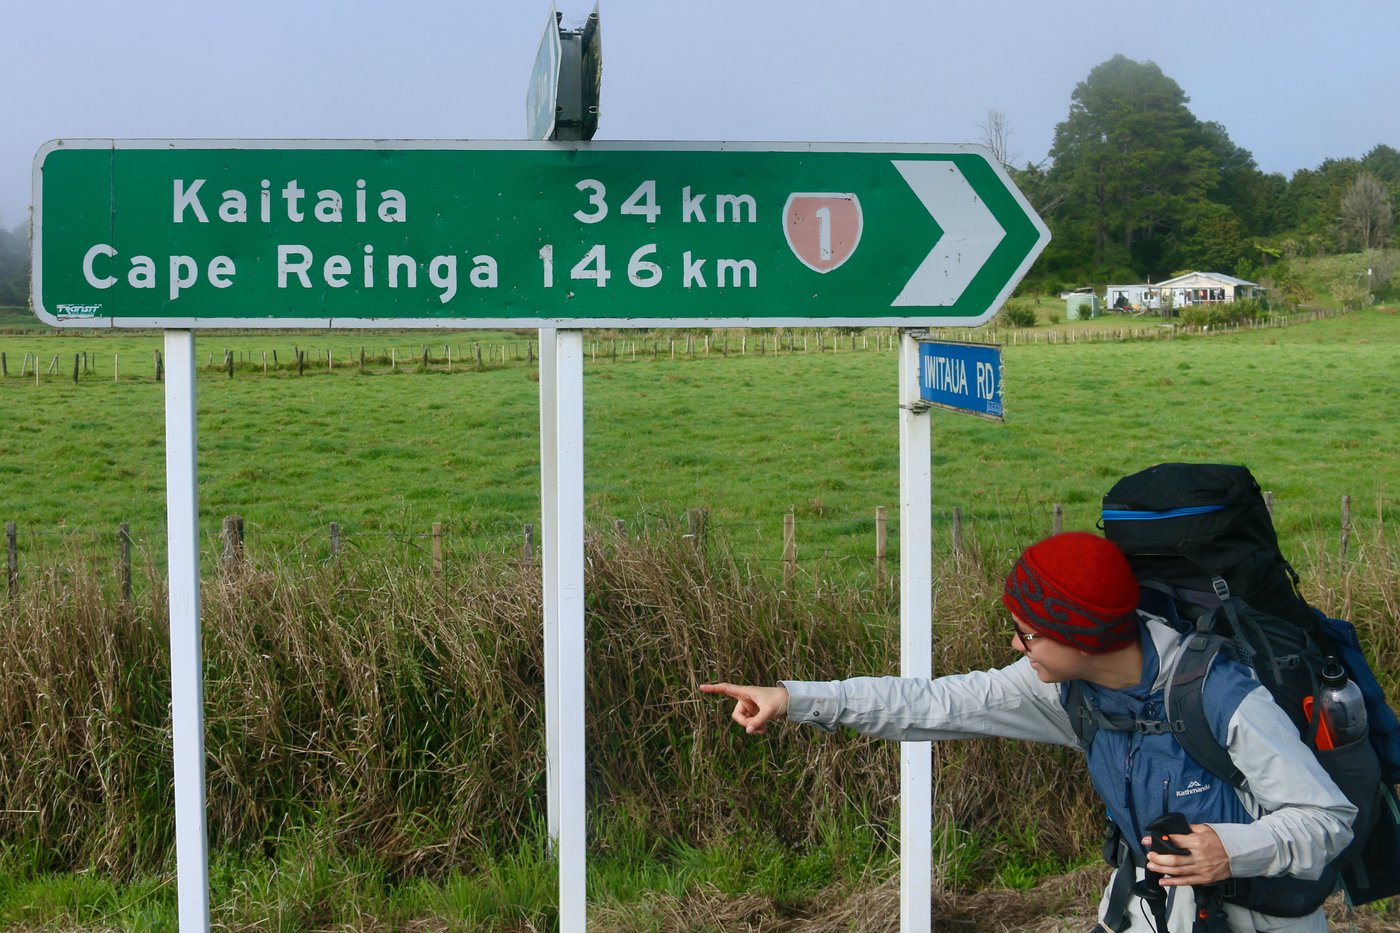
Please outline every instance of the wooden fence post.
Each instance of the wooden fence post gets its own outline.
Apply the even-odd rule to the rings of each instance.
[[[244,536],[243,519],[239,516],[226,516],[222,525],[222,558],[225,565],[231,567],[242,560],[244,545]]]
[[[887,524],[886,507],[882,506],[876,508],[875,529],[875,566],[877,586],[883,587],[887,579],[886,559],[887,555]]]
[[[1272,519],[1273,513],[1274,499],[1274,495],[1272,491],[1265,491],[1263,495],[1267,513]]]
[[[17,530],[15,522],[7,522],[5,526],[7,561],[7,591],[10,599],[14,599],[18,594],[19,581],[18,574],[17,541]]]
[[[1341,525],[1339,550],[1341,559],[1345,560],[1348,553],[1351,528],[1350,501],[1350,495],[1343,495],[1341,502]]]
[[[524,523],[523,529],[522,562],[527,565],[533,565],[535,560],[534,527],[532,523]]]
[[[796,569],[795,520],[795,514],[790,509],[784,516],[783,551],[784,575],[784,586],[787,587],[791,585]]]
[[[952,515],[951,546],[952,553],[955,559],[960,557],[962,552],[962,512],[961,507],[954,507]]]
[[[78,384],[80,357],[76,352],[74,356],[73,379],[73,384]]]
[[[338,522],[329,522],[329,537],[331,558],[338,558],[341,548],[341,529]]]
[[[124,603],[130,604],[132,600],[131,543],[129,523],[123,522],[118,525],[119,565],[119,580],[122,599]]]
[[[687,519],[688,532],[686,537],[690,539],[693,546],[700,552],[704,552],[706,543],[708,513],[708,509],[702,508],[688,510]]]
[[[443,573],[443,554],[442,523],[433,523],[431,532],[432,544],[433,574],[440,575]]]
[[[1063,527],[1063,506],[1059,503],[1054,503],[1052,511],[1052,534],[1061,534]]]

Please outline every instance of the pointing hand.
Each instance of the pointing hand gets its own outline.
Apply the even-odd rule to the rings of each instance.
[[[785,716],[788,708],[788,690],[784,687],[765,687],[737,685],[726,683],[701,684],[700,689],[703,693],[718,694],[734,700],[736,705],[730,717],[750,734],[764,732],[767,724],[772,718]]]

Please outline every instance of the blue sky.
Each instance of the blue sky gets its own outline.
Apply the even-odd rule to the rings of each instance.
[[[990,109],[1006,113],[1019,162],[1043,160],[1075,86],[1094,66],[1117,53],[1155,62],[1185,89],[1197,117],[1221,122],[1266,171],[1288,174],[1331,157],[1359,156],[1381,141],[1400,149],[1400,4],[1394,0],[1146,2],[985,0],[961,4],[884,0],[839,3],[828,0],[601,0],[604,60],[599,139],[979,142]],[[26,219],[34,153],[45,140],[62,137],[205,138],[523,138],[526,88],[549,0],[411,0],[327,3],[250,0],[221,4],[151,0],[123,4],[56,0],[0,0],[0,33],[11,77],[0,101],[0,223],[8,227]],[[582,21],[593,0],[559,0],[567,21]]]

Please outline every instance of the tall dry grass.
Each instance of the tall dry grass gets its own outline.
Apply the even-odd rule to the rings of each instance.
[[[360,557],[328,563],[255,562],[211,571],[203,592],[208,810],[211,845],[224,852],[274,857],[284,840],[315,834],[340,851],[369,853],[395,877],[431,876],[480,864],[537,836],[546,805],[539,568],[482,559],[439,575],[414,564]],[[723,706],[695,689],[706,680],[826,679],[898,669],[897,596],[826,582],[794,592],[734,561],[719,542],[703,555],[677,531],[637,539],[603,533],[587,545],[587,741],[590,810],[597,817],[624,811],[654,851],[738,835],[805,844],[856,813],[883,835],[898,821],[898,748],[856,736],[785,727],[756,739],[731,726]],[[37,871],[93,868],[120,878],[168,869],[173,842],[169,658],[162,587],[153,574],[130,607],[108,592],[105,569],[75,558],[29,579],[18,599],[0,608],[0,842]],[[1092,854],[1100,827],[1097,807],[1075,751],[992,740],[936,747],[936,807],[942,819],[977,836],[1069,859]],[[998,601],[1004,561],[966,555],[938,566],[934,670],[943,673],[1007,664],[1014,657]],[[1342,563],[1320,560],[1318,604],[1356,618],[1378,669],[1393,679],[1400,653],[1395,631],[1400,555],[1380,537]]]

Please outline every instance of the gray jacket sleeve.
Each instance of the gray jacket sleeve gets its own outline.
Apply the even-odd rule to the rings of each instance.
[[[811,724],[830,732],[842,725],[879,738],[903,741],[939,740],[994,736],[1077,746],[1069,720],[1060,703],[1058,686],[1041,682],[1024,658],[1004,668],[929,679],[864,677],[828,682],[782,681],[789,693],[788,721]]]
[[[1292,875],[1310,880],[1319,877],[1326,864],[1350,842],[1356,809],[1343,795],[1300,739],[1295,726],[1261,686],[1245,696],[1229,723],[1227,749],[1235,765],[1244,773],[1246,784],[1240,796],[1256,815],[1254,824],[1211,824],[1229,855],[1232,873],[1238,877]]]

